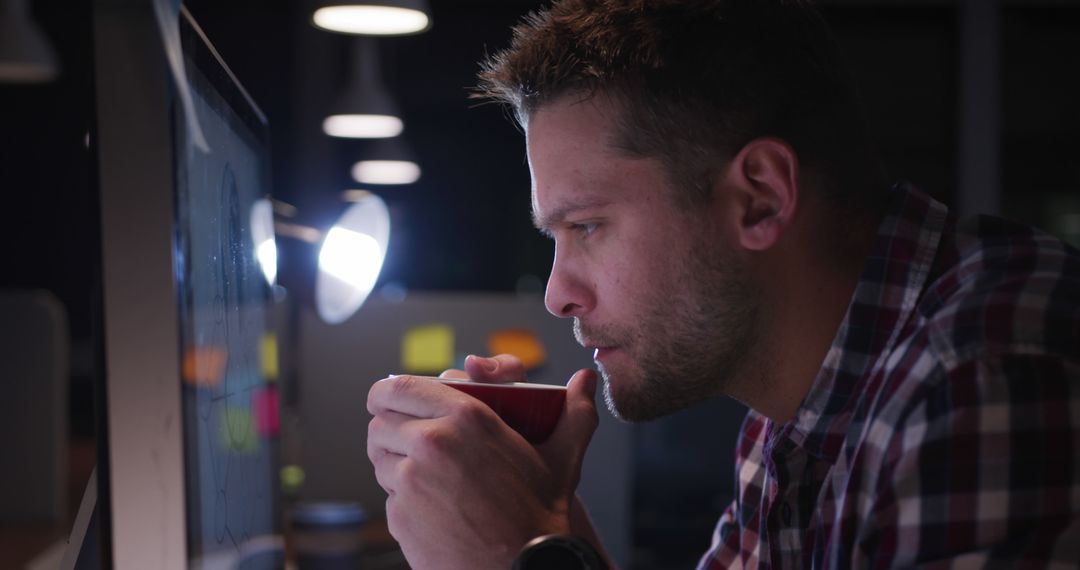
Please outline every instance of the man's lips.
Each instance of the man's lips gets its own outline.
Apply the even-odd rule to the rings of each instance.
[[[611,342],[606,338],[591,337],[585,334],[580,329],[574,332],[577,339],[582,346],[588,350],[593,350],[593,359],[598,362],[607,357],[619,349],[619,346]]]
[[[618,347],[612,346],[592,346],[594,353],[594,361],[600,361],[610,356],[614,351],[618,350]]]

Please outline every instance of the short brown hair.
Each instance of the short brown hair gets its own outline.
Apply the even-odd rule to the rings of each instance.
[[[829,199],[846,210],[864,202],[884,178],[866,132],[854,87],[829,28],[806,0],[558,0],[547,8],[530,14],[515,28],[511,46],[483,61],[476,96],[510,104],[523,127],[540,106],[566,95],[608,95],[620,105],[618,147],[632,155],[660,158],[675,185],[686,190],[680,202],[693,206],[709,199],[718,156],[728,160],[752,139],[771,135],[788,141],[799,155],[802,168]]]

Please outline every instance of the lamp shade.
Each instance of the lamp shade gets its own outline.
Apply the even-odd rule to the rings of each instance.
[[[58,73],[58,64],[54,53],[46,37],[31,18],[25,0],[0,0],[0,82],[35,83],[52,81]]]
[[[313,308],[320,319],[329,324],[339,324],[350,318],[360,307],[374,288],[386,255],[390,234],[390,215],[385,203],[376,195],[368,191],[352,190],[348,202],[336,204],[312,204],[296,217],[287,218],[275,211],[274,231],[280,255],[281,269],[278,275],[285,295],[299,305]]]
[[[315,289],[315,304],[317,313],[326,323],[337,324],[349,318],[362,304],[373,289],[383,264],[389,240],[390,224],[389,212],[385,204],[378,196],[370,193],[360,199],[351,203],[335,224],[326,232],[319,249]]]
[[[431,12],[427,0],[373,0],[348,2],[340,0],[335,2],[318,2],[312,18],[314,24],[323,29],[334,32],[364,35],[403,35],[419,33],[428,29],[431,24]]]
[[[323,124],[323,131],[330,136],[350,138],[378,138],[395,137],[403,131],[403,124],[397,103],[382,81],[376,40],[369,38],[357,38],[354,42],[352,53],[352,69],[344,89],[332,107]]]

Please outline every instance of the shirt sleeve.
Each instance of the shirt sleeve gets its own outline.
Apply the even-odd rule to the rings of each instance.
[[[722,514],[714,530],[710,550],[701,558],[696,570],[713,570],[742,568],[741,558],[739,554],[740,548],[740,535],[739,528],[736,518],[737,500],[733,500]]]
[[[912,566],[977,568],[1074,567],[1080,562],[1080,363],[1044,355],[1011,355],[1002,357],[974,359],[943,372],[942,382],[931,382],[899,424],[884,452],[882,466],[857,542],[856,555],[867,568],[887,568]]]

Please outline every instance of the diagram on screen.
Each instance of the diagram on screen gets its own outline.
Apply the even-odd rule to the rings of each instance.
[[[181,277],[181,320],[185,345],[183,366],[185,414],[193,421],[186,422],[185,447],[188,481],[189,542],[194,558],[228,550],[238,550],[244,542],[273,532],[273,455],[275,434],[267,430],[264,417],[276,402],[265,397],[271,388],[263,368],[264,341],[269,333],[268,286],[259,267],[251,232],[250,213],[256,201],[263,197],[262,178],[253,150],[227,131],[227,123],[207,121],[204,125],[213,153],[191,152],[181,176],[179,199],[187,202],[177,211],[184,213],[178,221],[178,272]],[[222,108],[210,109],[207,101],[197,101],[209,113],[221,113]]]

